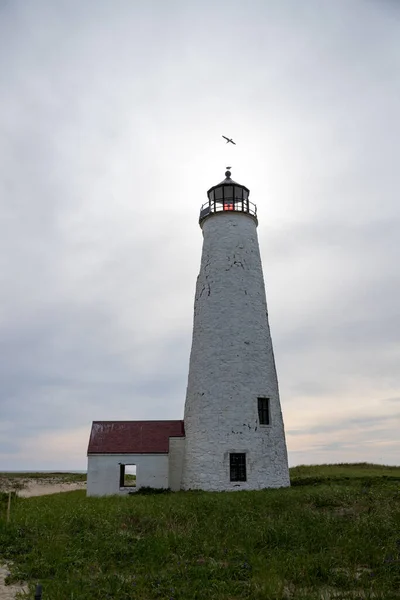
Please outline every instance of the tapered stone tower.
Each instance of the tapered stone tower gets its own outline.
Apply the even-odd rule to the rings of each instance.
[[[263,275],[257,235],[257,223],[256,206],[249,201],[249,189],[231,180],[231,173],[227,170],[225,180],[208,190],[208,202],[201,207],[200,222],[204,238],[200,271],[197,282],[195,298],[193,335],[184,418],[186,436],[182,480],[182,489],[225,490],[256,489],[290,486],[285,436],[272,343],[270,333]]]

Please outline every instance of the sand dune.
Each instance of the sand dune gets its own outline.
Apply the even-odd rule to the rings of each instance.
[[[47,495],[77,490],[86,489],[86,482],[56,482],[52,483],[47,480],[31,480],[26,483],[25,487],[17,492],[18,496],[26,498],[30,497]]]
[[[67,481],[65,477],[55,475],[51,477],[31,477],[16,478],[12,476],[8,477],[0,477],[0,491],[6,492],[11,491],[15,491],[19,497],[26,498],[36,496],[40,496],[78,490],[86,489],[86,482]]]

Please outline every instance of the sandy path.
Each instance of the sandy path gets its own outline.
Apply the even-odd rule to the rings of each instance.
[[[28,592],[28,587],[25,585],[5,585],[5,579],[9,572],[9,570],[6,565],[0,566],[0,600],[14,600],[16,596],[17,592]]]
[[[24,498],[47,495],[71,491],[86,489],[86,482],[68,483],[50,483],[45,480],[40,480],[38,481],[29,481],[24,489],[18,490],[17,495]]]

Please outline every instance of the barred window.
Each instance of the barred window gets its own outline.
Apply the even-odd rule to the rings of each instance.
[[[259,420],[260,424],[265,425],[269,425],[270,423],[270,405],[269,398],[258,398],[258,410]]]
[[[246,453],[230,453],[230,481],[246,481]]]

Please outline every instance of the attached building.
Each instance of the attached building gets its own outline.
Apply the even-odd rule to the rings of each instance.
[[[169,488],[174,491],[179,490],[181,486],[184,436],[184,425],[182,420],[169,420],[165,421],[93,421],[88,450],[87,496],[123,495],[143,487],[162,488]],[[132,485],[133,481],[127,475],[129,467],[136,467],[136,485]]]

